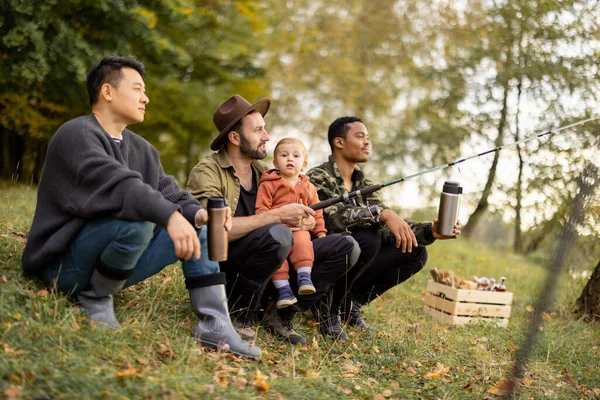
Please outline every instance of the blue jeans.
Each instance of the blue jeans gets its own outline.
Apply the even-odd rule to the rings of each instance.
[[[156,224],[148,222],[137,222],[114,219],[100,219],[87,223],[70,245],[59,261],[39,274],[40,279],[50,286],[56,284],[57,288],[64,292],[76,293],[87,289],[95,264],[99,260],[109,268],[131,274],[127,279],[124,287],[138,283],[156,274],[169,265],[177,261],[173,242],[165,229],[161,228],[153,235]],[[207,229],[204,225],[198,232],[202,250],[200,260],[191,259],[182,261],[184,278],[192,278],[214,274],[220,271],[218,262],[208,260]]]

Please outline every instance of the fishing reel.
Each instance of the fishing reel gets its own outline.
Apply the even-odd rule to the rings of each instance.
[[[352,210],[350,215],[348,219],[348,225],[356,225],[360,227],[369,227],[375,224],[379,224],[380,216],[382,211],[380,207],[376,205],[372,205],[372,206],[367,203],[366,207],[362,208],[358,210]]]

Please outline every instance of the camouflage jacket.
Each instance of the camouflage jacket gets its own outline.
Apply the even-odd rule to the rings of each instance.
[[[378,205],[382,210],[389,208],[383,204],[379,195],[376,192],[363,197],[359,196],[347,202],[341,202],[325,208],[323,214],[327,230],[331,233],[339,233],[358,228],[373,227],[382,229],[382,239],[384,243],[395,242],[395,238],[388,228],[377,222],[365,221],[355,217],[360,211],[365,209],[368,202],[369,206]],[[307,173],[317,190],[320,201],[340,196],[348,192],[344,186],[344,182],[338,167],[335,163],[331,155],[328,161],[311,169]],[[413,231],[420,245],[430,245],[434,240],[431,222],[413,222],[406,220]],[[373,184],[357,165],[352,175],[353,185],[353,190],[357,190]]]

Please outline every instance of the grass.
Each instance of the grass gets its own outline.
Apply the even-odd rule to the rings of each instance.
[[[496,251],[466,240],[438,242],[429,247],[430,255],[426,270],[434,267],[451,270],[462,276],[506,276],[509,290],[514,291],[514,304],[508,328],[502,329],[484,325],[453,326],[440,324],[423,313],[422,298],[429,275],[425,270],[363,309],[366,319],[386,332],[380,336],[349,329],[351,342],[333,343],[322,338],[310,315],[298,315],[294,323],[310,342],[303,348],[286,345],[259,329],[259,344],[265,355],[259,362],[248,362],[229,355],[199,349],[189,336],[195,322],[178,265],[171,266],[158,275],[117,295],[117,314],[123,326],[119,332],[107,332],[88,323],[78,307],[67,298],[21,276],[20,257],[24,244],[21,235],[29,229],[35,206],[35,187],[0,182],[0,396],[12,399],[59,399],[88,398],[112,399],[247,398],[280,399],[378,398],[431,399],[494,398],[501,394],[505,379],[510,376],[516,350],[523,340],[531,314],[526,307],[534,304],[545,277],[545,266],[509,253]],[[600,397],[600,335],[596,326],[575,318],[570,311],[584,283],[571,281],[565,274],[551,311],[544,322],[526,377],[519,386],[518,398],[588,399]]]

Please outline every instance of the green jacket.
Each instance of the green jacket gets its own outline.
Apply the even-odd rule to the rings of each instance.
[[[347,202],[341,202],[325,208],[323,214],[327,230],[331,233],[340,233],[360,226],[355,219],[351,218],[352,214],[364,208],[366,204],[379,206],[382,210],[389,208],[383,204],[379,195],[375,192],[364,197],[359,197]],[[307,173],[317,190],[320,201],[340,196],[347,193],[344,182],[338,167],[335,163],[331,155],[328,161],[311,169]],[[414,232],[419,245],[430,245],[434,240],[431,222],[416,222],[406,221]],[[373,184],[357,165],[352,176],[354,191]],[[382,231],[382,239],[384,243],[395,242],[395,238],[388,228],[378,224]]]
[[[213,196],[221,196],[226,198],[234,216],[235,214],[239,200],[241,187],[239,179],[237,178],[235,170],[228,156],[225,147],[218,152],[205,157],[194,167],[190,173],[187,184],[187,189],[205,208],[207,205],[207,198]],[[268,169],[267,164],[259,160],[254,160],[252,163],[257,186],[263,171]]]

